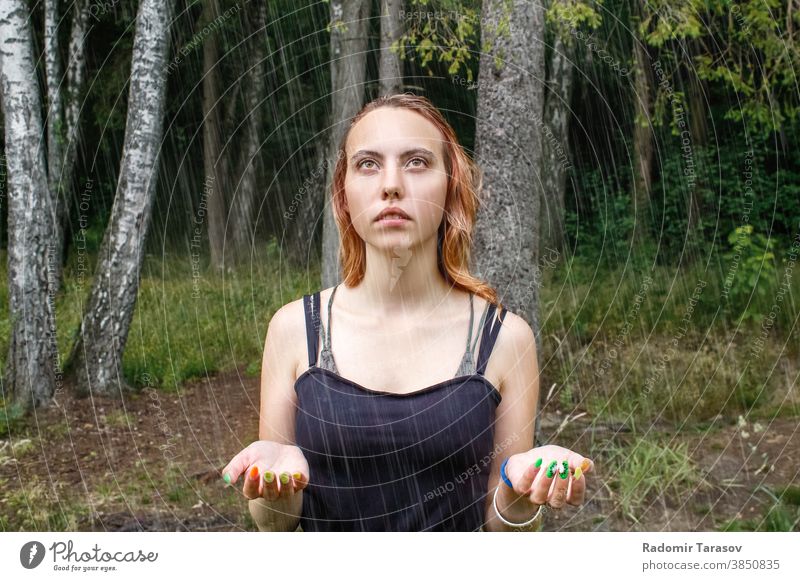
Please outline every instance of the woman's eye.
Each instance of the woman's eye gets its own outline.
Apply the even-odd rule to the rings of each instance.
[[[422,165],[417,165],[413,167],[423,167],[427,166],[427,162],[425,159],[421,158],[414,158],[408,163],[421,162]]]
[[[363,160],[363,161],[359,163],[359,167],[363,169],[371,169],[364,166],[364,164],[370,163],[368,164],[374,164],[374,161],[372,160]]]

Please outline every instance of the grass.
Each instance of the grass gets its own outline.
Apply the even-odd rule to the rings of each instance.
[[[242,265],[225,274],[215,273],[206,265],[194,273],[188,256],[148,256],[143,264],[139,293],[122,363],[123,374],[130,384],[142,387],[151,386],[175,392],[188,380],[239,368],[251,376],[259,376],[265,334],[271,315],[284,304],[317,287],[313,272],[288,271],[274,242],[260,249],[252,264]],[[79,277],[75,260],[73,256],[66,267],[63,289],[56,299],[57,342],[62,362],[66,361],[79,330],[82,309],[91,288],[91,279]],[[10,332],[8,320],[8,286],[4,284],[0,286],[0,366],[4,365]],[[21,416],[16,409],[0,406],[0,437],[13,429]],[[0,279],[7,279],[7,262],[4,253],[0,253]]]
[[[23,489],[17,489],[9,490],[7,483],[0,478],[0,487],[7,491],[3,497],[3,509],[0,513],[0,530],[7,531],[75,531],[81,519],[89,513],[89,509],[84,503],[71,501],[62,496],[58,495],[43,482],[31,482]]]
[[[755,532],[795,532],[800,531],[800,486],[792,485],[773,490],[764,486],[757,489],[767,494],[771,502],[763,517],[749,519],[733,519],[723,522],[720,527],[721,532],[738,532],[742,531]]]
[[[736,331],[736,315],[721,307],[722,273],[691,266],[680,269],[666,265],[640,271],[622,268],[598,270],[592,261],[576,258],[546,272],[540,295],[542,386],[558,385],[555,400],[563,409],[583,408],[597,418],[634,416],[639,421],[665,420],[676,424],[708,421],[719,414],[735,417],[742,413],[769,416],[798,414],[800,399],[790,382],[797,375],[800,358],[800,326],[794,325],[797,316],[789,297],[800,297],[800,277],[794,277],[774,327],[762,336],[762,327],[750,321]],[[749,309],[769,311],[777,289],[773,287],[766,297],[756,297]]]
[[[617,509],[627,518],[639,523],[647,509],[646,505],[669,498],[682,498],[685,490],[693,490],[704,485],[704,479],[698,468],[687,452],[688,444],[682,443],[677,445],[650,438],[641,437],[628,444],[613,444],[606,453],[604,460],[608,475],[607,484],[613,493]]]

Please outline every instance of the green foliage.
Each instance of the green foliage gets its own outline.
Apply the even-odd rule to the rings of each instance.
[[[434,75],[429,64],[435,59],[448,65],[448,74],[455,76],[463,70],[469,83],[473,81],[472,65],[474,46],[479,42],[480,10],[480,3],[473,0],[411,0],[407,10],[412,16],[403,19],[404,32],[401,38],[391,46],[391,50],[403,59],[411,58],[415,55],[423,69],[427,69],[429,75]]]
[[[771,170],[775,162],[766,158],[767,145],[759,143],[746,144],[745,150],[737,141],[710,146],[692,145],[688,157],[684,157],[679,138],[666,135],[663,141],[660,172],[652,187],[652,200],[653,220],[651,234],[663,246],[662,262],[673,262],[682,254],[692,257],[706,254],[720,246],[720,233],[727,234],[741,224],[751,224],[756,232],[769,233],[770,237],[785,240],[796,231],[796,220],[800,213],[800,198],[796,195],[800,184],[800,175],[791,169]],[[797,162],[794,157],[782,158],[781,164],[793,168]],[[691,231],[689,212],[691,196],[696,200]],[[687,172],[691,172],[693,180],[687,179]]]
[[[647,227],[646,223],[637,225],[633,210],[631,196],[622,187],[618,180],[619,176],[605,176],[602,171],[584,171],[576,174],[573,183],[578,189],[577,196],[566,196],[571,201],[579,197],[583,206],[579,209],[568,204],[565,214],[565,229],[569,240],[573,240],[579,252],[601,259],[604,265],[612,267],[631,259],[631,239],[635,228]],[[636,247],[636,257],[644,254],[642,247]]]
[[[701,36],[706,29],[701,17],[705,0],[685,0],[679,3],[671,2],[667,0],[648,0],[644,5],[645,11],[639,24],[639,33],[649,45],[660,48],[670,41],[677,39],[696,38]]]
[[[751,297],[755,295],[763,299],[773,287],[776,280],[775,257],[773,252],[774,240],[754,231],[751,223],[735,228],[727,237],[729,249],[724,254],[728,273],[725,282],[725,287],[729,289],[726,307],[740,314],[738,323],[749,320],[760,322],[764,315],[755,309],[756,303],[751,303]]]
[[[545,13],[545,17],[547,25],[562,35],[564,41],[569,40],[571,30],[584,26],[590,29],[598,28],[602,20],[600,13],[596,10],[594,6],[603,7],[603,1],[599,0],[595,2],[578,0],[554,0],[548,7]]]
[[[796,10],[789,19],[786,10],[792,5],[778,0],[692,0],[676,3],[665,0],[644,2],[638,34],[647,44],[659,50],[656,58],[671,60],[680,65],[685,58],[689,40],[697,40],[704,51],[687,54],[695,66],[688,72],[685,66],[672,67],[669,83],[678,87],[683,76],[696,74],[698,79],[710,82],[722,91],[734,93],[727,99],[730,104],[723,115],[729,120],[746,122],[753,132],[767,135],[797,121],[800,108],[797,101],[795,72],[800,61],[800,19]]]

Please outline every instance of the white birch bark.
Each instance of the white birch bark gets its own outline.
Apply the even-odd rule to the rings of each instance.
[[[79,392],[119,396],[126,386],[121,369],[121,362],[137,298],[144,244],[150,221],[163,131],[163,117],[165,105],[166,66],[169,44],[169,25],[172,19],[173,0],[142,0],[137,14],[131,70],[129,101],[119,180],[109,223],[104,236],[90,297],[74,352]]]
[[[47,181],[40,93],[35,72],[29,12],[23,0],[1,0],[0,5],[0,75],[4,121],[8,195],[8,286],[11,335],[5,369],[4,386],[8,399],[28,409],[49,404],[55,391],[58,354],[54,347],[55,320],[48,290],[47,248],[51,235],[55,207]]]

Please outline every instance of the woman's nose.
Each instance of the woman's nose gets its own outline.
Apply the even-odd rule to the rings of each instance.
[[[401,168],[391,165],[386,166],[383,172],[383,176],[381,186],[382,190],[381,190],[383,197],[402,196],[403,190]]]

